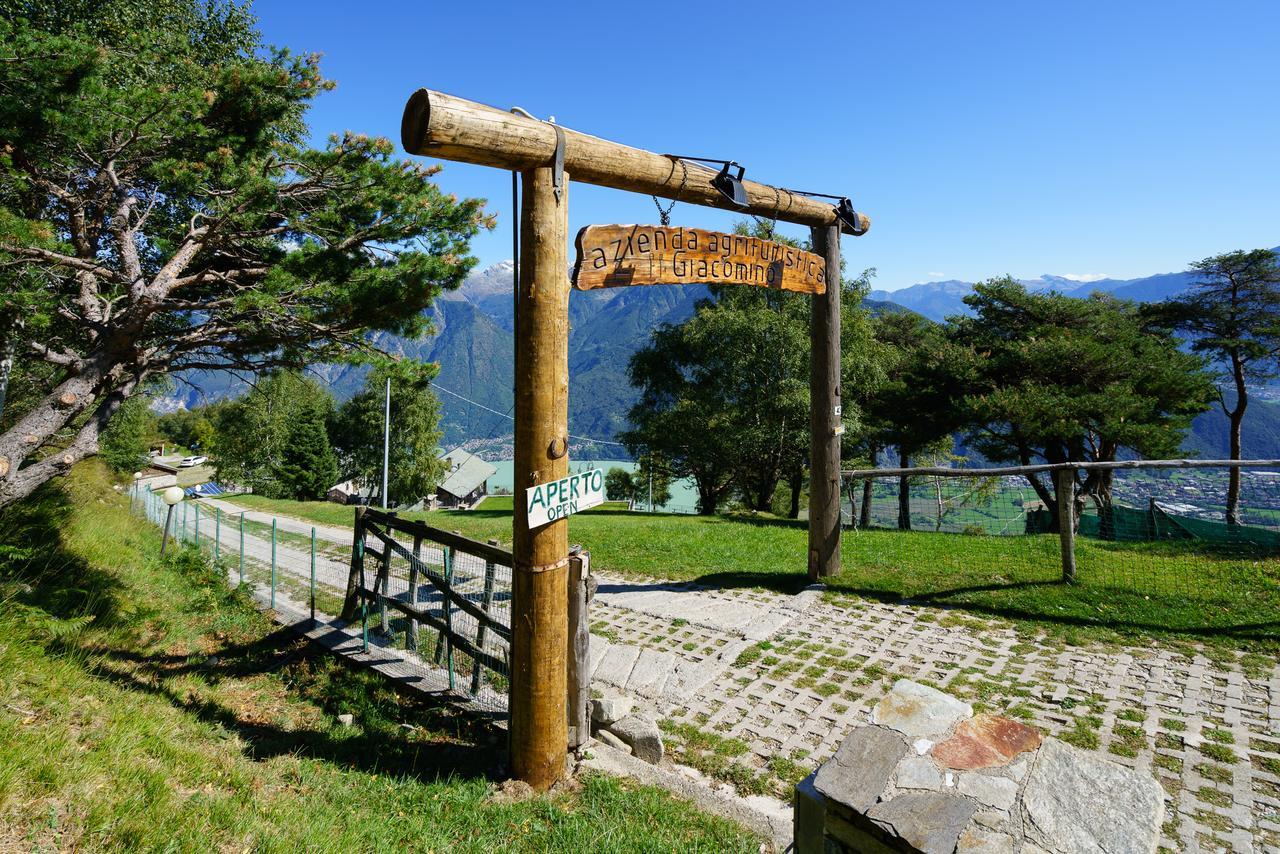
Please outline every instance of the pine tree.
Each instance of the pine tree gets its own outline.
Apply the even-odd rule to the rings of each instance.
[[[340,477],[337,457],[330,444],[326,426],[325,414],[320,407],[310,406],[301,412],[290,428],[277,473],[277,479],[283,492],[295,500],[316,500],[322,498],[326,492]]]
[[[391,141],[348,131],[313,149],[305,117],[312,98],[335,85],[320,73],[318,55],[299,56],[265,46],[246,4],[236,2],[103,0],[99,2],[9,3],[0,21],[0,352],[14,351],[16,367],[0,439],[0,509],[99,450],[102,433],[121,406],[157,378],[193,369],[261,372],[368,357],[372,330],[417,337],[429,326],[424,310],[442,290],[457,287],[473,265],[467,242],[487,222],[480,201],[448,197],[429,180],[440,167],[399,161]]]

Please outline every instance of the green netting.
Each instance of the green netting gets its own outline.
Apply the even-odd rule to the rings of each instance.
[[[1280,549],[1280,532],[1249,526],[1231,526],[1224,523],[1172,515],[1157,506],[1144,510],[1113,504],[1109,511],[1100,513],[1090,508],[1081,516],[1078,532],[1081,536],[1117,542],[1144,542],[1174,540],[1195,540],[1213,544],[1250,546]],[[1025,531],[1030,534],[1050,533],[1053,527],[1051,513],[1042,508],[1027,512]]]

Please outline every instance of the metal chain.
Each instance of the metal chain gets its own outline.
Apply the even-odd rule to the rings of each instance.
[[[651,196],[659,215],[661,225],[665,227],[670,225],[670,216],[672,211],[678,202],[687,183],[687,166],[683,160],[679,160],[682,171],[682,178],[680,186],[670,204],[664,209],[656,195]]]

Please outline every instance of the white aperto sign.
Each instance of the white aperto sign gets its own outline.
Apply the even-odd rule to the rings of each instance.
[[[604,473],[598,469],[578,473],[555,481],[533,486],[526,490],[526,504],[528,527],[533,529],[605,502]]]

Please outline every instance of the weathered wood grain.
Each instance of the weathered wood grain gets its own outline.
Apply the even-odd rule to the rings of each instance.
[[[567,216],[568,194],[553,192],[553,168],[541,167],[524,171],[520,233],[522,244],[517,316],[520,330],[515,353],[516,392],[514,452],[513,584],[510,702],[511,716],[511,771],[538,791],[544,791],[565,774],[567,754],[567,520],[563,518],[531,530],[524,495],[530,487],[562,478],[568,474],[568,345]]]
[[[578,290],[635,285],[678,284],[750,285],[811,294],[825,294],[827,265],[824,257],[786,245],[744,235],[736,235],[693,228],[650,225],[591,225],[579,230],[575,243],[577,253],[571,281]]]
[[[564,169],[576,181],[646,194],[809,226],[839,225],[848,235],[856,232],[837,221],[833,203],[746,179],[743,183],[749,203],[746,208],[735,208],[709,183],[717,170],[564,128]],[[410,153],[516,171],[551,165],[556,147],[556,131],[550,124],[432,90],[420,89],[410,97],[403,112],[401,131],[403,148]],[[870,218],[859,213],[863,226],[870,228]]]
[[[814,582],[837,574],[841,568],[841,503],[840,472],[842,421],[840,385],[841,351],[841,322],[840,287],[833,287],[811,299],[810,398],[810,491],[808,537],[808,578]],[[835,227],[812,228],[812,245],[824,255],[823,262],[826,269],[840,270],[840,233]]]
[[[569,748],[578,749],[590,739],[590,683],[589,654],[590,635],[589,620],[589,552],[580,552],[570,556],[568,580],[568,613],[569,617],[568,656],[568,700]]]

